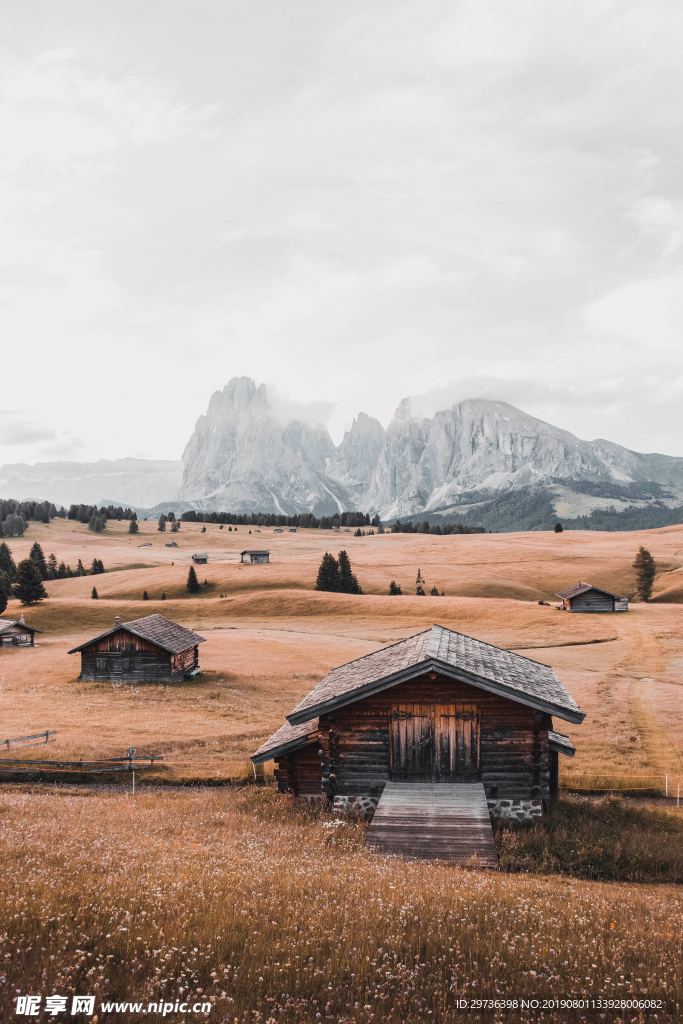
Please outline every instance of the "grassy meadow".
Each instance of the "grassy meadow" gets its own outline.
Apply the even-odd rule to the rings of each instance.
[[[680,1008],[681,812],[656,802],[566,798],[544,824],[497,831],[502,872],[467,871],[440,864],[383,859],[363,849],[364,826],[278,798],[268,787],[215,785],[244,776],[248,755],[282,721],[282,717],[328,669],[438,622],[551,664],[587,713],[582,726],[556,725],[577,743],[576,757],[561,760],[561,781],[577,789],[659,792],[667,775],[671,794],[683,777],[683,526],[630,534],[550,533],[443,537],[300,530],[295,534],[183,524],[179,534],[160,534],[151,521],[132,537],[125,523],[111,523],[101,536],[72,521],[47,524],[31,524],[24,538],[8,541],[17,562],[35,541],[70,565],[102,558],[106,574],[49,582],[49,599],[24,614],[41,631],[35,650],[0,650],[0,739],[52,728],[57,734],[51,745],[9,752],[12,757],[88,758],[120,756],[131,746],[165,755],[162,767],[141,778],[134,798],[126,781],[99,786],[0,783],[0,1019],[15,1019],[11,1000],[16,991],[87,991],[113,999],[210,998],[218,1022],[374,1024],[457,1020],[537,1020],[538,1010],[457,1010],[457,998],[601,996],[608,999],[659,998],[665,1007],[645,1018],[636,1011],[549,1009],[542,1020],[674,1021]],[[114,622],[159,611],[207,637],[200,649],[202,676],[181,686],[78,683],[79,660],[66,651]],[[659,570],[652,604],[634,604],[627,615],[585,616],[559,613],[554,592],[580,579],[632,595],[632,559],[641,542],[654,553]],[[313,584],[322,553],[346,547],[365,593],[359,597],[315,593]],[[193,598],[184,587],[192,551],[208,551],[209,565],[197,567],[203,591]],[[239,565],[241,548],[269,547],[271,565]],[[410,597],[418,568],[446,597]],[[401,584],[405,597],[386,596],[392,578]],[[23,609],[13,600],[4,616],[17,617]]]

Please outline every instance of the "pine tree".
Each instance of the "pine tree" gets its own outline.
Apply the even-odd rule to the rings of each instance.
[[[18,598],[22,604],[29,605],[35,604],[48,596],[41,577],[35,563],[32,559],[28,558],[20,562],[17,568],[17,577],[13,587],[14,596]]]
[[[142,598],[144,601],[148,601],[149,599],[149,595],[147,590],[144,590],[142,597]]]
[[[57,578],[58,563],[55,554],[51,553],[48,557],[47,562],[47,579],[53,579]]]
[[[130,519],[128,530],[129,534],[139,534],[139,525],[136,517]]]
[[[173,519],[171,525],[171,533],[175,533],[179,532],[180,528],[180,524],[178,520],[177,519]]]
[[[91,598],[97,600],[99,597],[98,592],[95,586],[93,586],[92,589],[91,594]]]
[[[338,552],[339,591],[343,593],[354,594],[361,594],[362,590],[354,573],[353,572],[348,554],[344,549]]]
[[[563,532],[563,525],[559,521],[555,523],[554,530],[555,533],[558,534]]]
[[[94,558],[91,564],[91,574],[95,575],[104,573],[105,569],[102,560],[98,558]]]
[[[394,596],[402,594],[402,590],[400,586],[393,579],[390,583],[388,593]]]
[[[425,596],[425,588],[424,590],[425,581],[420,568],[418,568],[416,580],[416,596]]]
[[[167,517],[163,512],[159,517],[158,524],[158,532],[165,532],[166,529]]]
[[[76,576],[80,577],[86,575],[86,571],[82,561],[79,557],[76,570]]]
[[[641,545],[633,563],[633,567],[636,571],[636,588],[638,596],[642,602],[646,602],[650,600],[652,593],[654,580],[656,575],[656,565],[652,554]]]
[[[440,592],[436,586],[433,586],[430,591],[430,595],[433,596],[440,596]]]
[[[17,569],[9,548],[5,542],[0,542],[0,572],[4,573],[12,582],[16,577]]]
[[[96,508],[92,513],[88,521],[88,528],[95,532],[103,532],[105,529],[107,520],[105,514],[98,512]]]
[[[164,601],[166,600],[166,592],[162,592],[161,596],[161,600]]]
[[[315,589],[319,591],[332,592],[340,592],[340,578],[339,565],[336,559],[329,552],[325,552],[320,564],[316,581]]]
[[[34,563],[43,581],[47,578],[47,566],[44,554],[41,545],[36,541],[31,548],[29,556]]]
[[[186,586],[188,591],[193,594],[199,593],[201,588],[197,576],[194,566],[190,566],[188,573],[187,582]]]
[[[0,571],[0,615],[4,612],[7,606],[9,598],[11,594],[11,582],[6,573]]]

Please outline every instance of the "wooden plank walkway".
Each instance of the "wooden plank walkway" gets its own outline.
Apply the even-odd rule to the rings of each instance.
[[[417,858],[446,860],[451,862],[491,868],[497,866],[496,847],[484,789],[481,783],[409,783],[387,782],[367,834],[366,844],[377,852]]]

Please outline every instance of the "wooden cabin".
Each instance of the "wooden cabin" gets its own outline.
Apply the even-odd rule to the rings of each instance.
[[[68,652],[72,654],[81,653],[81,671],[78,679],[101,681],[114,680],[136,682],[177,682],[196,675],[200,670],[197,645],[205,641],[203,637],[159,614],[151,615],[124,623],[117,617],[113,627]]]
[[[259,550],[252,549],[248,550],[245,550],[240,553],[240,562],[247,564],[265,564],[269,563],[270,552],[267,550]]]
[[[579,724],[585,716],[550,667],[438,625],[336,669],[323,678],[287,717],[286,723],[251,756],[254,764],[275,760],[278,790],[311,799],[327,798],[340,808],[357,805],[367,811],[376,806],[387,781],[454,783],[482,782],[491,816],[520,819],[538,816],[557,793],[557,754],[574,754],[570,740],[555,731],[553,718]]]
[[[28,626],[25,621],[22,614],[19,620],[4,619],[0,618],[0,647],[31,647],[35,646],[35,634],[40,631],[33,627]]]
[[[208,564],[208,553],[195,553],[191,555],[193,564]]]
[[[597,613],[614,612],[623,612],[628,611],[628,598],[623,596],[613,594],[601,588],[580,581],[573,586],[556,594],[562,601],[561,606],[562,610],[573,612]]]

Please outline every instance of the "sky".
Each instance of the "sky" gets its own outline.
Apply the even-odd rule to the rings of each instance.
[[[638,450],[683,455],[683,105],[683,6],[676,2],[582,0],[362,0],[296,0],[115,0],[2,0],[0,33],[0,463],[124,457],[178,458],[211,394],[239,374],[272,385],[290,401],[319,403],[336,441],[361,409],[388,423],[400,398],[414,394],[436,409],[465,396],[502,398],[585,438],[606,437]]]

